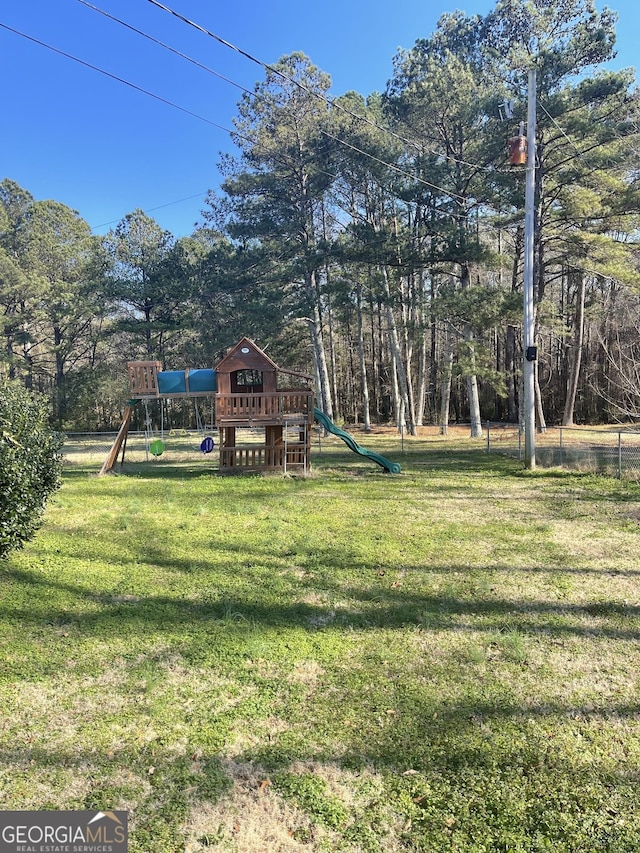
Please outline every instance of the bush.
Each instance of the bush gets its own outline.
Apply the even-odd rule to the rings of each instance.
[[[4,557],[11,551],[19,548],[32,537],[40,524],[48,496],[60,486],[62,435],[53,432],[49,425],[48,407],[44,398],[32,394],[17,382],[5,382],[0,385],[0,558]]]

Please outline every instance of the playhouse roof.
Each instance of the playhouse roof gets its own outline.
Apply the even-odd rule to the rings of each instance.
[[[230,373],[237,370],[250,369],[278,371],[278,367],[253,341],[246,337],[244,337],[233,347],[217,365],[215,369],[219,373]]]

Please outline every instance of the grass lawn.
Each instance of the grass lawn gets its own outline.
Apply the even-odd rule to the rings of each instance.
[[[172,467],[169,459],[131,467],[119,476],[96,478],[97,466],[69,465],[36,539],[0,566],[0,809],[127,809],[130,823],[130,850],[136,853],[315,851],[461,851],[631,852],[640,850],[640,643],[640,485],[560,470],[525,472],[517,461],[488,455],[458,439],[406,440],[403,455],[388,436],[359,437],[363,444],[402,463],[403,474],[393,477],[328,439],[314,456],[311,477],[217,477],[203,461]]]

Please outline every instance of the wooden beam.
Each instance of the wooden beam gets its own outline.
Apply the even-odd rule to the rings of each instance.
[[[121,447],[128,433],[130,423],[133,410],[133,406],[127,405],[122,423],[115,440],[103,465],[99,473],[99,476],[109,473],[115,465]]]

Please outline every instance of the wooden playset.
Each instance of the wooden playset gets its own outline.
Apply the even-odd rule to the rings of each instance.
[[[311,431],[315,420],[328,432],[340,438],[353,452],[374,462],[390,473],[400,473],[400,465],[375,452],[360,446],[350,434],[339,427],[321,410],[313,406],[312,376],[278,367],[251,339],[243,338],[225,356],[214,369],[200,369],[180,371],[163,371],[159,361],[135,361],[127,364],[130,396],[119,431],[100,472],[105,475],[114,469],[120,452],[122,463],[134,408],[141,400],[147,412],[147,430],[150,424],[148,405],[150,400],[207,397],[215,406],[215,416],[210,426],[219,430],[219,472],[224,473],[238,473],[244,471],[308,471],[310,465]],[[213,439],[208,435],[199,446],[205,454],[214,448]],[[154,455],[154,445],[162,445],[161,440],[149,441],[150,452]],[[299,387],[289,387],[294,377]]]
[[[120,450],[124,453],[133,407],[138,401],[178,397],[215,397],[215,426],[219,431],[219,472],[226,473],[243,471],[308,470],[314,410],[310,376],[278,367],[253,341],[243,337],[213,369],[162,371],[162,363],[155,361],[129,362],[127,366],[131,399],[124,413],[123,423],[101,471],[106,474],[115,466]],[[251,430],[250,441],[240,441],[242,429]],[[289,388],[290,377],[295,377],[303,387]]]

